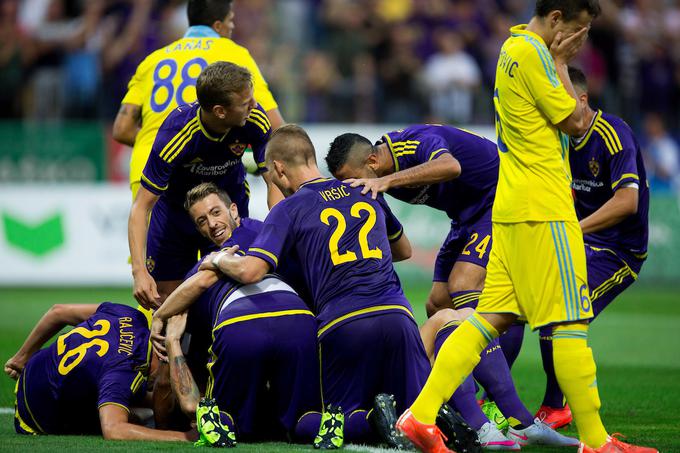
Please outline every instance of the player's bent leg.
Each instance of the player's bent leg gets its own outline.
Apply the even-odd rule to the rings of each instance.
[[[499,338],[501,348],[509,367],[512,368],[512,367],[520,352],[522,346],[526,323],[525,321],[515,321]]]
[[[453,307],[448,289],[448,282],[434,281],[426,304],[426,312],[428,317],[432,317],[438,311]]]

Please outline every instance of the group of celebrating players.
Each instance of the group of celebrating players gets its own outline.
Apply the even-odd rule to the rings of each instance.
[[[519,449],[532,444],[578,447],[580,452],[656,452],[624,443],[607,432],[600,421],[595,365],[587,340],[588,324],[637,277],[646,256],[649,194],[639,146],[623,120],[589,107],[585,75],[567,65],[585,41],[590,23],[600,12],[597,0],[538,0],[530,24],[513,27],[499,57],[494,94],[497,144],[463,129],[442,125],[416,125],[386,133],[374,143],[355,133],[341,134],[331,144],[325,160],[335,179],[321,175],[312,142],[302,127],[285,123],[249,52],[229,39],[234,25],[230,0],[188,0],[189,29],[183,38],[153,53],[139,65],[114,124],[114,138],[133,147],[131,178],[133,197],[128,229],[135,297],[143,310],[117,304],[55,306],[40,320],[19,351],[5,364],[5,372],[17,380],[15,428],[21,434],[101,433],[109,439],[194,440],[198,445],[233,446],[239,441],[282,440],[313,443],[316,448],[339,449],[346,442],[378,443],[430,452]],[[412,204],[424,204],[447,214],[452,226],[437,256],[425,323],[419,330],[392,263],[410,258],[412,246],[382,193]],[[509,370],[520,349],[526,324],[539,331],[547,382],[545,400],[535,416],[521,403]],[[250,148],[268,188],[269,214],[263,222],[248,217],[249,189],[241,156]],[[580,440],[556,432],[574,419]],[[47,348],[39,349],[66,325],[76,325]],[[477,384],[484,388],[487,403],[481,408],[476,398]],[[153,408],[153,422],[140,417],[140,407]]]

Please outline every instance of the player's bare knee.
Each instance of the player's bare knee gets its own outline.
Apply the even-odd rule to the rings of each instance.
[[[503,333],[514,323],[517,318],[517,316],[511,313],[483,313],[479,315],[484,318],[488,322],[495,328],[499,335]]]
[[[435,326],[435,330],[438,330],[442,327],[447,323],[451,321],[458,320],[459,318],[456,311],[450,308],[443,308],[433,314],[428,322],[430,322]]]

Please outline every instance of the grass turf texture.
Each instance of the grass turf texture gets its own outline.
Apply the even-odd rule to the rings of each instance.
[[[603,403],[602,416],[609,431],[626,433],[629,441],[657,447],[661,452],[680,452],[680,425],[677,415],[680,402],[680,288],[668,289],[645,286],[634,286],[617,300],[591,328],[590,340],[598,365],[598,382]],[[125,303],[133,303],[128,289],[18,289],[0,289],[0,359],[2,363],[14,353],[39,317],[54,303],[94,303],[108,300]],[[15,435],[11,414],[0,414],[0,451],[25,451],[92,450],[104,448],[108,451],[146,451],[190,449],[191,445],[145,442],[105,442],[98,437],[47,436],[35,438]],[[545,380],[540,361],[537,336],[527,331],[523,348],[513,371],[520,396],[532,412],[540,405]],[[279,452],[312,451],[311,447],[278,443],[261,444],[238,444],[238,452]],[[424,303],[429,287],[409,285],[406,281],[407,293],[415,308],[418,321],[424,321]],[[14,402],[13,391],[14,381],[0,375],[0,407],[12,407]],[[535,452],[566,451],[539,447],[527,447],[522,451]],[[354,446],[350,446],[352,451],[372,451]],[[565,433],[575,434],[574,428],[570,426]]]

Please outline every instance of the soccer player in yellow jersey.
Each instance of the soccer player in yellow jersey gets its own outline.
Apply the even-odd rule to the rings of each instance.
[[[234,27],[234,14],[232,10],[232,0],[189,0],[187,7],[188,18],[190,26],[183,38],[153,52],[141,62],[129,84],[127,92],[113,126],[113,138],[119,142],[133,147],[130,168],[130,185],[134,199],[140,186],[141,174],[149,156],[157,131],[169,113],[179,105],[196,101],[196,80],[201,71],[210,64],[217,61],[228,61],[247,68],[252,75],[255,99],[265,111],[273,129],[279,127],[284,121],[261,73],[247,49],[234,43],[230,38]]]
[[[581,441],[579,452],[616,453],[650,453],[658,450],[625,444],[607,433],[599,417],[600,403],[596,380],[596,368],[591,349],[587,345],[588,320],[593,317],[586,276],[586,263],[582,233],[577,220],[570,187],[571,179],[568,164],[568,135],[581,136],[588,127],[582,109],[576,109],[577,97],[568,75],[567,65],[585,42],[590,23],[600,12],[599,0],[537,0],[534,15],[528,25],[515,26],[501,49],[497,68],[494,96],[500,165],[498,186],[492,214],[494,244],[491,251],[484,288],[477,309],[443,344],[427,382],[415,402],[398,420],[397,428],[409,437],[418,448],[427,452],[449,452],[434,422],[439,408],[453,393],[480,360],[480,354],[487,344],[505,330],[520,316],[525,316],[533,330],[552,325],[555,374],[573,412]],[[509,428],[508,437],[525,446],[531,426]]]

